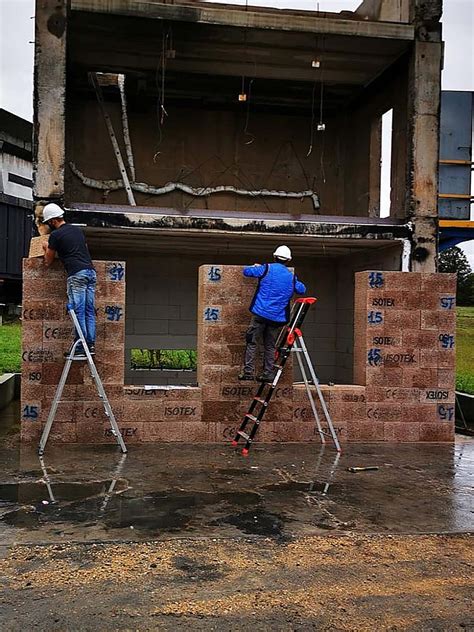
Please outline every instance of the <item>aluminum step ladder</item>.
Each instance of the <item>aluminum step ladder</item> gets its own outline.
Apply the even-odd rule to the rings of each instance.
[[[246,443],[242,451],[242,456],[247,456],[282,375],[286,363],[291,354],[295,352],[322,444],[326,444],[326,436],[331,437],[337,451],[341,453],[341,448],[315,372],[300,328],[310,307],[316,302],[316,298],[308,297],[295,300],[292,309],[289,324],[282,328],[276,343],[275,375],[272,382],[262,382],[252,402],[232,443],[233,446],[237,446],[240,439],[244,439]],[[316,388],[317,395],[324,415],[328,430],[323,430],[312,391],[312,385]],[[253,424],[249,432],[246,431],[249,423]],[[306,365],[306,370],[303,361],[302,355]]]
[[[113,412],[95,365],[76,315],[71,305],[67,305],[67,310],[73,322],[78,338],[73,344],[67,357],[57,389],[54,397],[47,421],[40,440],[38,451],[39,456],[43,455],[57,410],[59,403],[66,403],[66,401],[61,399],[62,395],[72,363],[76,361],[87,361],[90,371],[98,392],[99,397],[104,407],[105,414],[109,420],[112,434],[115,438],[123,453],[127,453],[127,449],[120,432]],[[81,343],[87,357],[74,357],[76,349]]]

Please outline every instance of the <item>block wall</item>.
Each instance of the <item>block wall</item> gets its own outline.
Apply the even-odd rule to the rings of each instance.
[[[390,441],[439,441],[452,440],[454,436],[455,394],[455,332],[456,320],[455,303],[456,275],[370,271],[355,273],[354,379],[357,383],[366,387],[366,418],[357,423],[361,437]]]
[[[212,265],[199,267],[198,322],[198,382],[202,389],[203,418],[216,424],[216,439],[233,438],[244,414],[248,409],[250,401],[257,391],[258,383],[238,382],[238,375],[242,367],[245,344],[245,334],[250,322],[251,316],[248,309],[256,288],[256,280],[243,277],[241,266]],[[270,407],[266,415],[261,437],[265,440],[271,440],[278,434],[276,430],[293,418],[293,381],[292,362],[289,362],[274,396],[276,405]],[[256,374],[262,373],[262,359],[260,355],[256,363]]]
[[[388,272],[361,272],[356,274],[354,325],[354,366],[355,384],[322,387],[334,425],[341,441],[451,441],[454,433],[454,371],[455,279],[453,275],[430,275]],[[255,288],[255,281],[242,277],[242,266],[206,265],[199,267],[197,314],[198,386],[131,386],[124,383],[125,313],[125,266],[123,262],[95,261],[98,278],[96,307],[98,327],[96,363],[126,443],[157,442],[224,442],[232,439],[256,389],[253,383],[240,383],[237,378],[242,364],[246,330],[250,320],[248,307]],[[72,328],[65,309],[66,278],[59,262],[47,271],[40,259],[26,259],[24,263],[24,275],[21,434],[22,441],[37,443],[45,423],[64,363],[63,353],[71,344]],[[52,443],[115,443],[85,362],[75,362],[72,368],[50,437]],[[293,383],[290,363],[262,425],[258,440],[262,442],[295,441],[319,441],[304,387]]]
[[[400,246],[383,249],[371,249],[339,258],[337,264],[334,287],[337,294],[337,307],[335,321],[337,323],[336,338],[335,376],[331,381],[344,384],[353,382],[354,320],[354,276],[356,272],[370,269],[390,271],[397,271],[400,267]]]
[[[69,349],[73,338],[73,326],[66,310],[66,276],[62,265],[56,260],[48,270],[44,265],[42,258],[24,259],[23,272],[22,352],[21,423],[22,441],[38,440],[47,417],[64,364],[63,353]],[[121,411],[123,395],[125,302],[125,268],[123,262],[94,261],[98,280],[96,292],[96,316],[97,320],[96,365],[104,384],[114,410]],[[66,402],[59,405],[56,419],[51,432],[51,440],[68,442],[85,441],[90,437],[105,438],[106,426],[104,413],[86,363],[74,361],[62,398]]]

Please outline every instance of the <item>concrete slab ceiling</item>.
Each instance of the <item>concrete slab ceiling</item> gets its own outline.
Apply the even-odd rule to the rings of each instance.
[[[90,91],[86,71],[127,73],[127,81],[137,83],[136,91],[143,96],[157,93],[157,73],[165,37],[168,51],[166,62],[166,94],[168,100],[176,100],[183,104],[198,101],[207,105],[238,104],[235,79],[243,76],[257,80],[252,96],[252,107],[287,107],[310,109],[313,84],[325,82],[325,112],[345,105],[388,68],[409,48],[414,38],[413,26],[405,24],[384,23],[319,16],[315,13],[233,9],[224,9],[204,3],[197,5],[173,5],[147,2],[74,0],[68,26],[69,77],[75,90]],[[322,61],[319,69],[312,66],[315,59]]]
[[[368,251],[399,248],[401,254],[402,246],[401,241],[391,240],[358,239],[340,238],[336,240],[320,237],[301,237],[266,235],[211,235],[198,232],[193,233],[189,231],[178,234],[173,231],[144,231],[140,229],[124,230],[118,229],[85,227],[89,247],[94,256],[123,256],[127,254],[140,255],[180,253],[188,257],[196,256],[202,259],[203,254],[213,261],[220,257],[234,256],[238,258],[254,257],[256,253],[263,253],[269,257],[275,246],[283,242],[292,249],[294,257],[313,257],[336,258]]]

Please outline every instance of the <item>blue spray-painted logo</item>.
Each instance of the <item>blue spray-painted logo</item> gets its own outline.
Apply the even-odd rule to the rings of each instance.
[[[107,267],[107,271],[110,281],[121,281],[124,279],[125,269],[121,263],[113,263]]]
[[[370,366],[378,366],[383,363],[383,358],[382,356],[381,349],[377,348],[373,348],[368,351],[368,362]]]
[[[204,320],[207,322],[218,322],[220,319],[220,310],[219,308],[207,307],[204,312]]]
[[[208,271],[208,280],[212,282],[217,282],[221,281],[222,277],[222,269],[219,267],[212,266]]]
[[[383,287],[384,283],[384,277],[382,272],[370,272],[369,275],[369,287],[372,289],[377,289]]]
[[[112,305],[107,305],[105,308],[105,312],[107,316],[107,320],[112,321],[120,321],[123,315],[123,310],[120,306]]]

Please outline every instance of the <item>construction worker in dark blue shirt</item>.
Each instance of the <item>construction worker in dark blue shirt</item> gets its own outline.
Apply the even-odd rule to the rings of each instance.
[[[64,222],[64,210],[55,203],[48,203],[43,210],[43,224],[47,224],[52,231],[49,237],[48,244],[43,244],[44,254],[44,262],[47,268],[53,263],[56,253],[65,268],[67,276],[67,294],[69,303],[74,309],[91,355],[95,354],[96,321],[95,314],[95,304],[96,272],[94,268],[83,232],[79,227]],[[74,357],[78,359],[86,359],[85,351],[80,342],[75,350]],[[67,358],[70,352],[64,354]],[[76,341],[78,336],[76,331]]]
[[[306,287],[287,267],[292,257],[291,250],[286,246],[282,245],[277,248],[273,254],[275,263],[261,265],[257,264],[244,268],[243,273],[245,277],[254,277],[258,279],[258,286],[249,309],[252,314],[251,322],[246,334],[246,344],[244,368],[239,376],[239,380],[254,380],[256,352],[258,339],[262,339],[264,347],[264,369],[263,374],[258,380],[263,381],[272,381],[274,377],[275,344],[281,327],[289,321],[290,302],[295,292],[300,295],[306,293]]]

